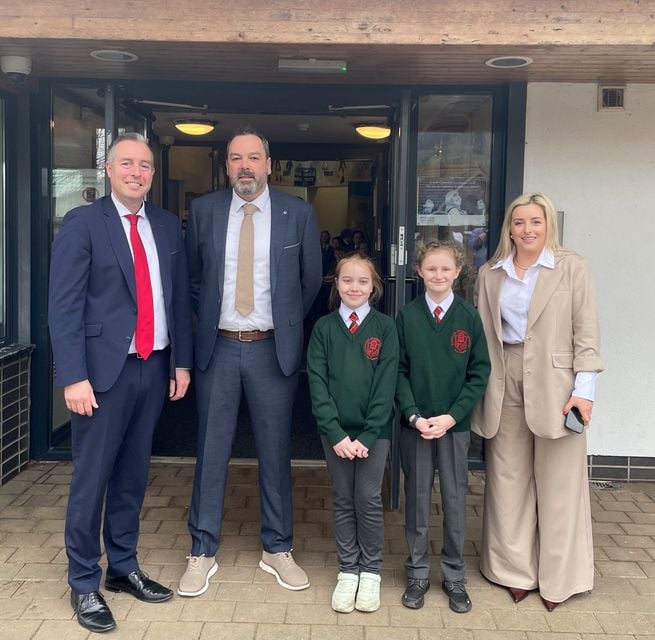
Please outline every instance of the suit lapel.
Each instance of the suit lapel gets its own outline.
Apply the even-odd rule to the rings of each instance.
[[[556,268],[560,258],[556,256],[555,261],[556,267],[552,269],[545,267],[540,267],[537,282],[533,294],[528,313],[527,332],[531,329],[547,305],[560,282],[563,276],[562,269]]]
[[[214,248],[217,271],[219,295],[222,300],[223,292],[225,265],[225,250],[227,235],[227,231],[232,191],[225,191],[230,197],[222,197],[213,205],[211,222]]]
[[[278,200],[277,195],[274,190],[270,190],[271,210],[271,232],[270,255],[270,270],[271,292],[271,299],[274,299],[277,281],[278,267],[284,247],[288,222],[288,210],[281,208],[278,204]]]
[[[105,218],[105,222],[111,246],[124,276],[128,287],[133,298],[136,304],[136,289],[133,260],[125,232],[119,215],[109,195],[103,200],[103,211]]]
[[[503,268],[488,269],[485,285],[488,309],[492,319],[495,333],[499,341],[502,342],[502,325],[500,307],[500,296],[502,285],[505,279],[505,272]],[[494,301],[493,305],[490,301]]]

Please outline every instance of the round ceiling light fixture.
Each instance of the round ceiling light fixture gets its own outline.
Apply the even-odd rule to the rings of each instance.
[[[485,65],[492,68],[501,69],[513,69],[527,66],[533,63],[533,59],[526,56],[499,56],[497,57],[491,58],[485,61]]]
[[[361,136],[368,139],[377,140],[382,140],[388,138],[391,132],[391,128],[385,124],[375,123],[362,123],[354,125],[356,132]]]
[[[106,49],[92,51],[90,54],[92,58],[105,62],[118,62],[122,63],[138,61],[138,56],[130,52],[118,50]]]
[[[180,119],[173,121],[174,126],[179,131],[188,135],[197,136],[205,135],[211,132],[215,129],[217,122],[209,120],[199,119]]]

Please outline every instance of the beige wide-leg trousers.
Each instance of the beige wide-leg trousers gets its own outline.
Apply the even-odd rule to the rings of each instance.
[[[499,430],[495,437],[486,441],[486,478],[482,540],[481,571],[488,580],[504,586],[532,590],[538,588],[542,597],[553,602],[563,602],[574,594],[592,590],[594,574],[592,530],[586,459],[586,434],[572,434],[556,439],[546,439],[535,436],[529,429],[525,419],[523,391],[523,345],[505,345],[506,384]]]

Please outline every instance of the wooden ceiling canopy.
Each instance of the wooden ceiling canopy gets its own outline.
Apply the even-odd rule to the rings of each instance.
[[[111,0],[32,0],[20,2],[0,2],[0,55],[25,55],[33,59],[34,77],[124,79],[192,80],[254,82],[373,84],[496,84],[514,81],[553,82],[655,82],[655,0],[478,0],[468,3],[457,0],[413,0],[407,3],[396,0],[305,0],[299,3],[254,0],[241,6],[229,0]],[[278,72],[277,63],[280,57],[344,59],[349,71],[343,75],[294,74]],[[533,64],[522,69],[504,70],[486,68],[483,61],[500,55],[524,55],[535,59]],[[138,61],[127,64],[100,62],[90,57],[90,52],[101,48],[126,50],[139,56]]]
[[[34,78],[69,78],[232,81],[245,82],[372,84],[497,84],[517,81],[538,82],[655,82],[655,46],[635,45],[543,45],[539,46],[445,45],[402,45],[398,44],[289,46],[275,44],[160,42],[102,40],[0,39],[0,55],[22,55],[32,58]],[[348,72],[344,74],[315,74],[279,72],[277,66],[279,57],[341,59],[347,62]],[[500,55],[529,56],[535,61],[531,66],[511,70],[492,69],[484,65],[485,60]],[[98,49],[119,49],[136,54],[139,60],[129,63],[102,62],[92,58],[90,53]]]

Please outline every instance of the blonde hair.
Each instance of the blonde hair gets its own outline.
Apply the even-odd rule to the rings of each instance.
[[[502,261],[515,251],[514,242],[511,237],[511,225],[513,212],[517,207],[532,204],[539,206],[544,213],[546,224],[546,232],[545,247],[555,254],[568,253],[559,243],[557,217],[555,208],[553,203],[546,195],[538,193],[525,193],[513,200],[506,209],[505,217],[501,228],[499,244],[490,262],[496,264]]]
[[[423,243],[417,244],[413,265],[415,270],[418,271],[428,254],[441,250],[452,252],[455,263],[457,268],[462,268],[465,260],[463,251],[457,243],[451,240],[433,240]]]
[[[383,285],[382,280],[373,261],[370,257],[361,255],[356,253],[353,253],[341,259],[337,264],[328,303],[328,308],[333,310],[338,308],[341,300],[338,292],[337,283],[341,270],[346,263],[356,261],[365,264],[369,269],[371,273],[372,287],[372,291],[369,297],[369,303],[372,307],[379,301],[383,293]]]

